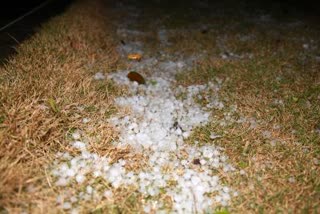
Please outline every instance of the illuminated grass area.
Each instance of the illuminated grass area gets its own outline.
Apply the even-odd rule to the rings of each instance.
[[[275,11],[271,13],[250,13],[239,6],[222,11],[221,5],[211,8],[210,12],[202,12],[201,5],[195,5],[193,10],[185,8],[174,10],[156,7],[143,10],[133,5],[98,1],[80,1],[74,3],[63,15],[56,17],[42,27],[37,34],[17,47],[18,54],[10,59],[6,65],[0,68],[0,211],[15,213],[24,211],[32,213],[54,212],[79,213],[87,212],[100,213],[144,213],[173,211],[179,213],[297,213],[319,213],[320,187],[320,70],[319,29],[312,19],[282,17]],[[139,72],[145,80],[143,85],[128,80],[127,74],[131,71]],[[127,55],[138,52],[143,57],[138,61],[129,60]]]

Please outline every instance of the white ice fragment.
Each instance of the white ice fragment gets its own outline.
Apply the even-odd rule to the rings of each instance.
[[[202,159],[201,158],[200,163],[202,165],[204,165],[208,162],[206,160]]]
[[[297,180],[293,177],[291,177],[287,180],[291,183],[295,183],[296,181]]]
[[[56,182],[55,184],[58,186],[64,186],[68,185],[68,180],[66,178],[60,177]]]
[[[105,79],[105,75],[101,72],[97,72],[94,76],[94,79],[97,80],[104,80]]]
[[[264,138],[269,139],[270,139],[272,135],[270,131],[263,131],[262,134]]]
[[[93,189],[92,186],[88,185],[86,188],[86,192],[91,195],[93,193]]]
[[[64,197],[62,195],[58,195],[60,196],[57,196],[56,201],[58,204],[62,204],[64,200]]]
[[[75,203],[79,200],[74,196],[73,195],[70,199],[70,201],[73,203]]]
[[[73,208],[70,212],[70,214],[79,214],[79,211],[77,209]]]
[[[111,190],[106,190],[103,195],[104,195],[105,198],[110,199],[113,197],[113,194]]]
[[[214,134],[216,133],[211,133],[210,135],[210,139],[212,139],[213,140],[214,139],[222,137],[219,135]]]
[[[72,133],[72,137],[74,140],[78,140],[82,137],[81,136],[79,132],[76,132]]]
[[[151,206],[149,205],[145,205],[143,209],[145,213],[150,213],[151,211]]]
[[[72,208],[72,204],[68,202],[64,202],[66,203],[63,203],[62,208],[66,210],[68,210]]]
[[[73,142],[72,146],[77,149],[78,149],[82,151],[82,150],[86,150],[86,144],[80,141],[77,141]]]
[[[191,179],[192,184],[195,185],[199,184],[201,181],[201,179],[197,176],[192,176]]]
[[[69,177],[73,177],[76,173],[73,169],[69,169],[66,171],[66,175]]]
[[[78,174],[76,177],[76,181],[80,184],[84,182],[85,178],[85,176],[81,174]]]
[[[86,124],[91,121],[90,120],[89,118],[83,118],[82,121],[82,123]]]

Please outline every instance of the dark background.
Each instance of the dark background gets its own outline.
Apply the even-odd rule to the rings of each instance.
[[[319,18],[320,13],[319,1],[301,0],[283,0],[279,1],[273,0],[226,0],[228,1],[220,0],[201,0],[207,3],[208,8],[201,8],[207,12],[210,12],[210,5],[213,9],[217,5],[220,7],[237,13],[237,7],[254,13],[258,11],[268,13],[277,13],[283,16],[290,16]],[[7,57],[14,53],[15,53],[15,46],[33,34],[40,25],[51,17],[63,12],[70,4],[74,0],[51,0],[49,4],[36,12],[26,17],[22,20],[0,32],[0,64],[5,62]],[[2,1],[0,8],[0,28],[44,2],[46,0],[30,0],[20,1],[13,0],[9,1]],[[122,0],[123,4],[134,5],[145,8],[152,7],[167,7],[172,9],[176,8],[187,7],[192,8],[197,0],[126,0]]]
[[[15,46],[23,41],[33,35],[33,34],[41,24],[51,18],[51,17],[61,13],[69,6],[72,0],[52,0],[45,6],[39,10],[24,18],[18,22],[0,32],[0,64],[5,63],[7,58],[11,55],[15,53]],[[0,28],[36,7],[46,1],[42,0],[20,1],[10,0],[12,1],[3,1],[0,5]]]

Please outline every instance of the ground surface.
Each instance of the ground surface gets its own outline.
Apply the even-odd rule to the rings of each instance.
[[[29,15],[9,26],[0,31],[0,62],[1,64],[6,62],[8,57],[16,52],[15,48],[17,45],[33,35],[41,25],[42,23],[46,21],[51,17],[63,12],[70,2],[71,1],[66,1],[56,0],[47,4],[39,10],[35,11]],[[18,2],[16,1],[8,2],[1,7],[0,12],[0,28],[4,27],[8,24],[22,16],[43,3],[45,1],[39,0],[38,1]]]
[[[107,213],[151,213],[156,211],[190,213],[318,213],[320,209],[320,72],[319,27],[316,19],[285,11],[278,7],[261,10],[250,4],[234,5],[231,1],[223,4],[209,5],[204,1],[179,7],[141,5],[136,2],[79,1],[75,3],[62,15],[45,24],[39,32],[18,47],[18,54],[10,59],[6,65],[0,68],[0,172],[0,196],[1,212],[59,213],[82,212]],[[131,70],[143,75],[145,83],[140,85],[128,79],[127,75]],[[130,53],[139,53],[143,58],[139,61],[132,61],[127,58]]]

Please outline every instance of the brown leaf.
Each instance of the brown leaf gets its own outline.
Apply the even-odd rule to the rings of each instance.
[[[130,81],[134,81],[139,83],[140,84],[145,84],[145,80],[142,75],[141,75],[138,73],[134,71],[130,71],[132,72],[129,72],[127,76],[130,80]]]
[[[200,161],[201,160],[197,158],[193,160],[193,164],[197,165],[201,165]]]
[[[134,54],[129,54],[128,57],[129,60],[133,60],[140,61],[142,57],[142,55],[138,53],[132,53]]]

